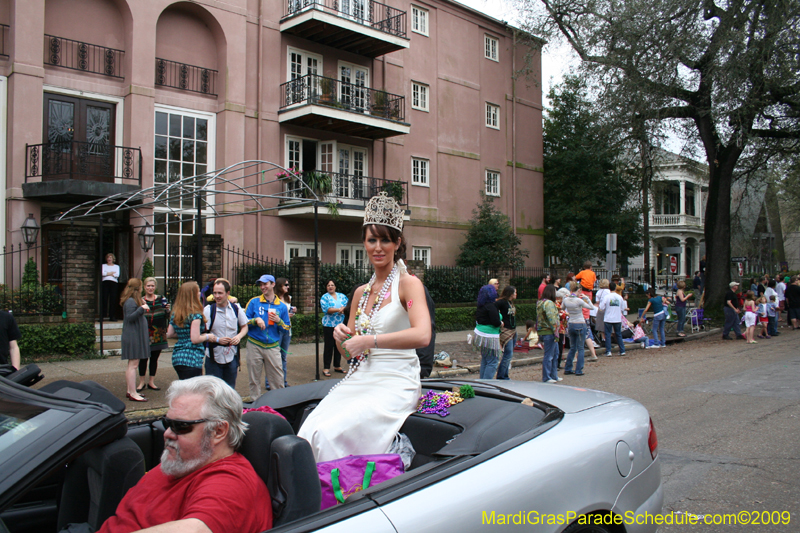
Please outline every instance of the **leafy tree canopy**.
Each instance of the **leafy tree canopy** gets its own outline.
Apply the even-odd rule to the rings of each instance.
[[[497,209],[493,203],[493,198],[487,196],[481,191],[482,200],[474,210],[465,242],[461,246],[459,255],[456,261],[457,266],[468,267],[478,266],[491,269],[523,267],[524,258],[529,256],[529,251],[520,248],[521,240],[513,231],[508,217]]]
[[[544,120],[544,201],[546,234],[545,250],[548,255],[556,256],[571,267],[578,268],[584,261],[606,257],[606,233],[618,234],[618,256],[621,260],[639,255],[642,251],[642,219],[637,185],[619,168],[620,152],[615,141],[615,130],[606,126],[587,95],[586,81],[571,74],[565,78],[562,84],[551,89],[549,96],[552,106]]]
[[[518,0],[529,31],[551,40],[561,35],[583,60],[584,73],[596,83],[605,107],[645,122],[679,121],[702,148],[709,167],[709,185],[705,225],[705,237],[707,261],[706,308],[721,309],[730,277],[731,187],[738,161],[747,148],[767,139],[788,140],[800,138],[800,4],[797,0],[598,0],[590,3],[573,0]]]

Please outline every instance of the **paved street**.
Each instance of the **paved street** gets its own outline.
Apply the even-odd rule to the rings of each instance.
[[[800,333],[784,329],[780,337],[750,345],[740,341],[722,341],[717,334],[698,340],[678,343],[659,350],[629,349],[629,356],[600,357],[598,361],[587,363],[585,376],[566,376],[562,384],[610,391],[636,399],[649,409],[657,430],[665,491],[665,512],[690,513],[700,515],[746,511],[788,511],[792,513],[791,525],[741,526],[664,526],[659,530],[667,533],[692,530],[715,532],[740,531],[786,532],[799,530],[796,525],[800,520],[800,448],[797,437],[800,433],[800,353],[797,349]],[[94,379],[124,398],[123,362],[116,358],[104,360],[44,364],[46,382],[55,379]],[[289,367],[290,384],[309,382],[314,376],[314,345],[292,346]],[[128,403],[133,416],[140,416],[165,405],[163,390],[147,394],[153,400],[145,404]],[[541,380],[541,366],[537,364],[512,368],[511,379]],[[442,333],[437,339],[437,349],[462,346],[467,332]],[[164,386],[175,378],[168,353],[162,357],[158,383]],[[247,396],[247,377],[243,372],[236,383],[241,394]],[[530,353],[534,356],[542,354],[537,350]],[[474,378],[476,373],[463,376]]]
[[[665,510],[700,515],[746,511],[791,511],[791,525],[705,526],[662,526],[661,532],[693,531],[714,532],[743,531],[783,532],[800,531],[800,386],[800,331],[783,331],[782,336],[747,346],[743,341],[723,341],[716,336],[659,350],[638,350],[625,357],[601,358],[597,363],[588,363],[585,377],[566,376],[563,383],[610,391],[636,399],[649,409],[657,431],[665,492]],[[512,379],[542,379],[539,365],[512,370]]]

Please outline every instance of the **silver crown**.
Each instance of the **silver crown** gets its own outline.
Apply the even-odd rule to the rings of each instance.
[[[402,232],[404,212],[393,197],[388,196],[387,192],[383,191],[377,195],[372,197],[366,205],[363,225],[374,224],[392,227]]]

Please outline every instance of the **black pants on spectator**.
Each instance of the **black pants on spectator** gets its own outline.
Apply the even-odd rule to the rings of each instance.
[[[112,321],[116,320],[116,316],[115,312],[118,298],[118,282],[105,280],[102,283],[101,300],[102,316],[107,317]]]
[[[180,365],[174,365],[173,367],[176,372],[178,376],[179,380],[184,380],[203,375],[203,371],[202,367],[197,368]]]
[[[341,365],[341,355],[335,346],[334,331],[335,328],[331,327],[323,327],[324,339],[323,364],[323,369],[330,369],[332,360],[335,368],[339,368]]]
[[[156,374],[158,363],[158,359],[162,350],[156,350],[151,352],[149,360],[149,375],[153,378]],[[148,365],[148,359],[139,359],[139,377],[145,377]]]

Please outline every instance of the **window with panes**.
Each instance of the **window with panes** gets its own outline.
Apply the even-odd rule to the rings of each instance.
[[[499,129],[499,113],[500,109],[499,106],[488,103],[486,103],[486,126],[495,129]]]
[[[500,196],[500,173],[495,171],[486,171],[486,175],[485,190],[486,194],[490,196]]]
[[[429,159],[412,158],[412,179],[411,181],[412,185],[429,186]]]
[[[416,261],[423,261],[426,266],[431,266],[431,247],[418,247],[414,246],[416,247],[412,247],[413,255],[413,259]]]
[[[412,5],[411,14],[412,21],[411,28],[413,32],[428,36],[428,11],[424,9]]]
[[[485,57],[495,61],[499,61],[498,56],[498,40],[490,35],[485,35]]]
[[[422,83],[412,82],[412,108],[424,111],[428,111],[428,100],[429,86]]]

